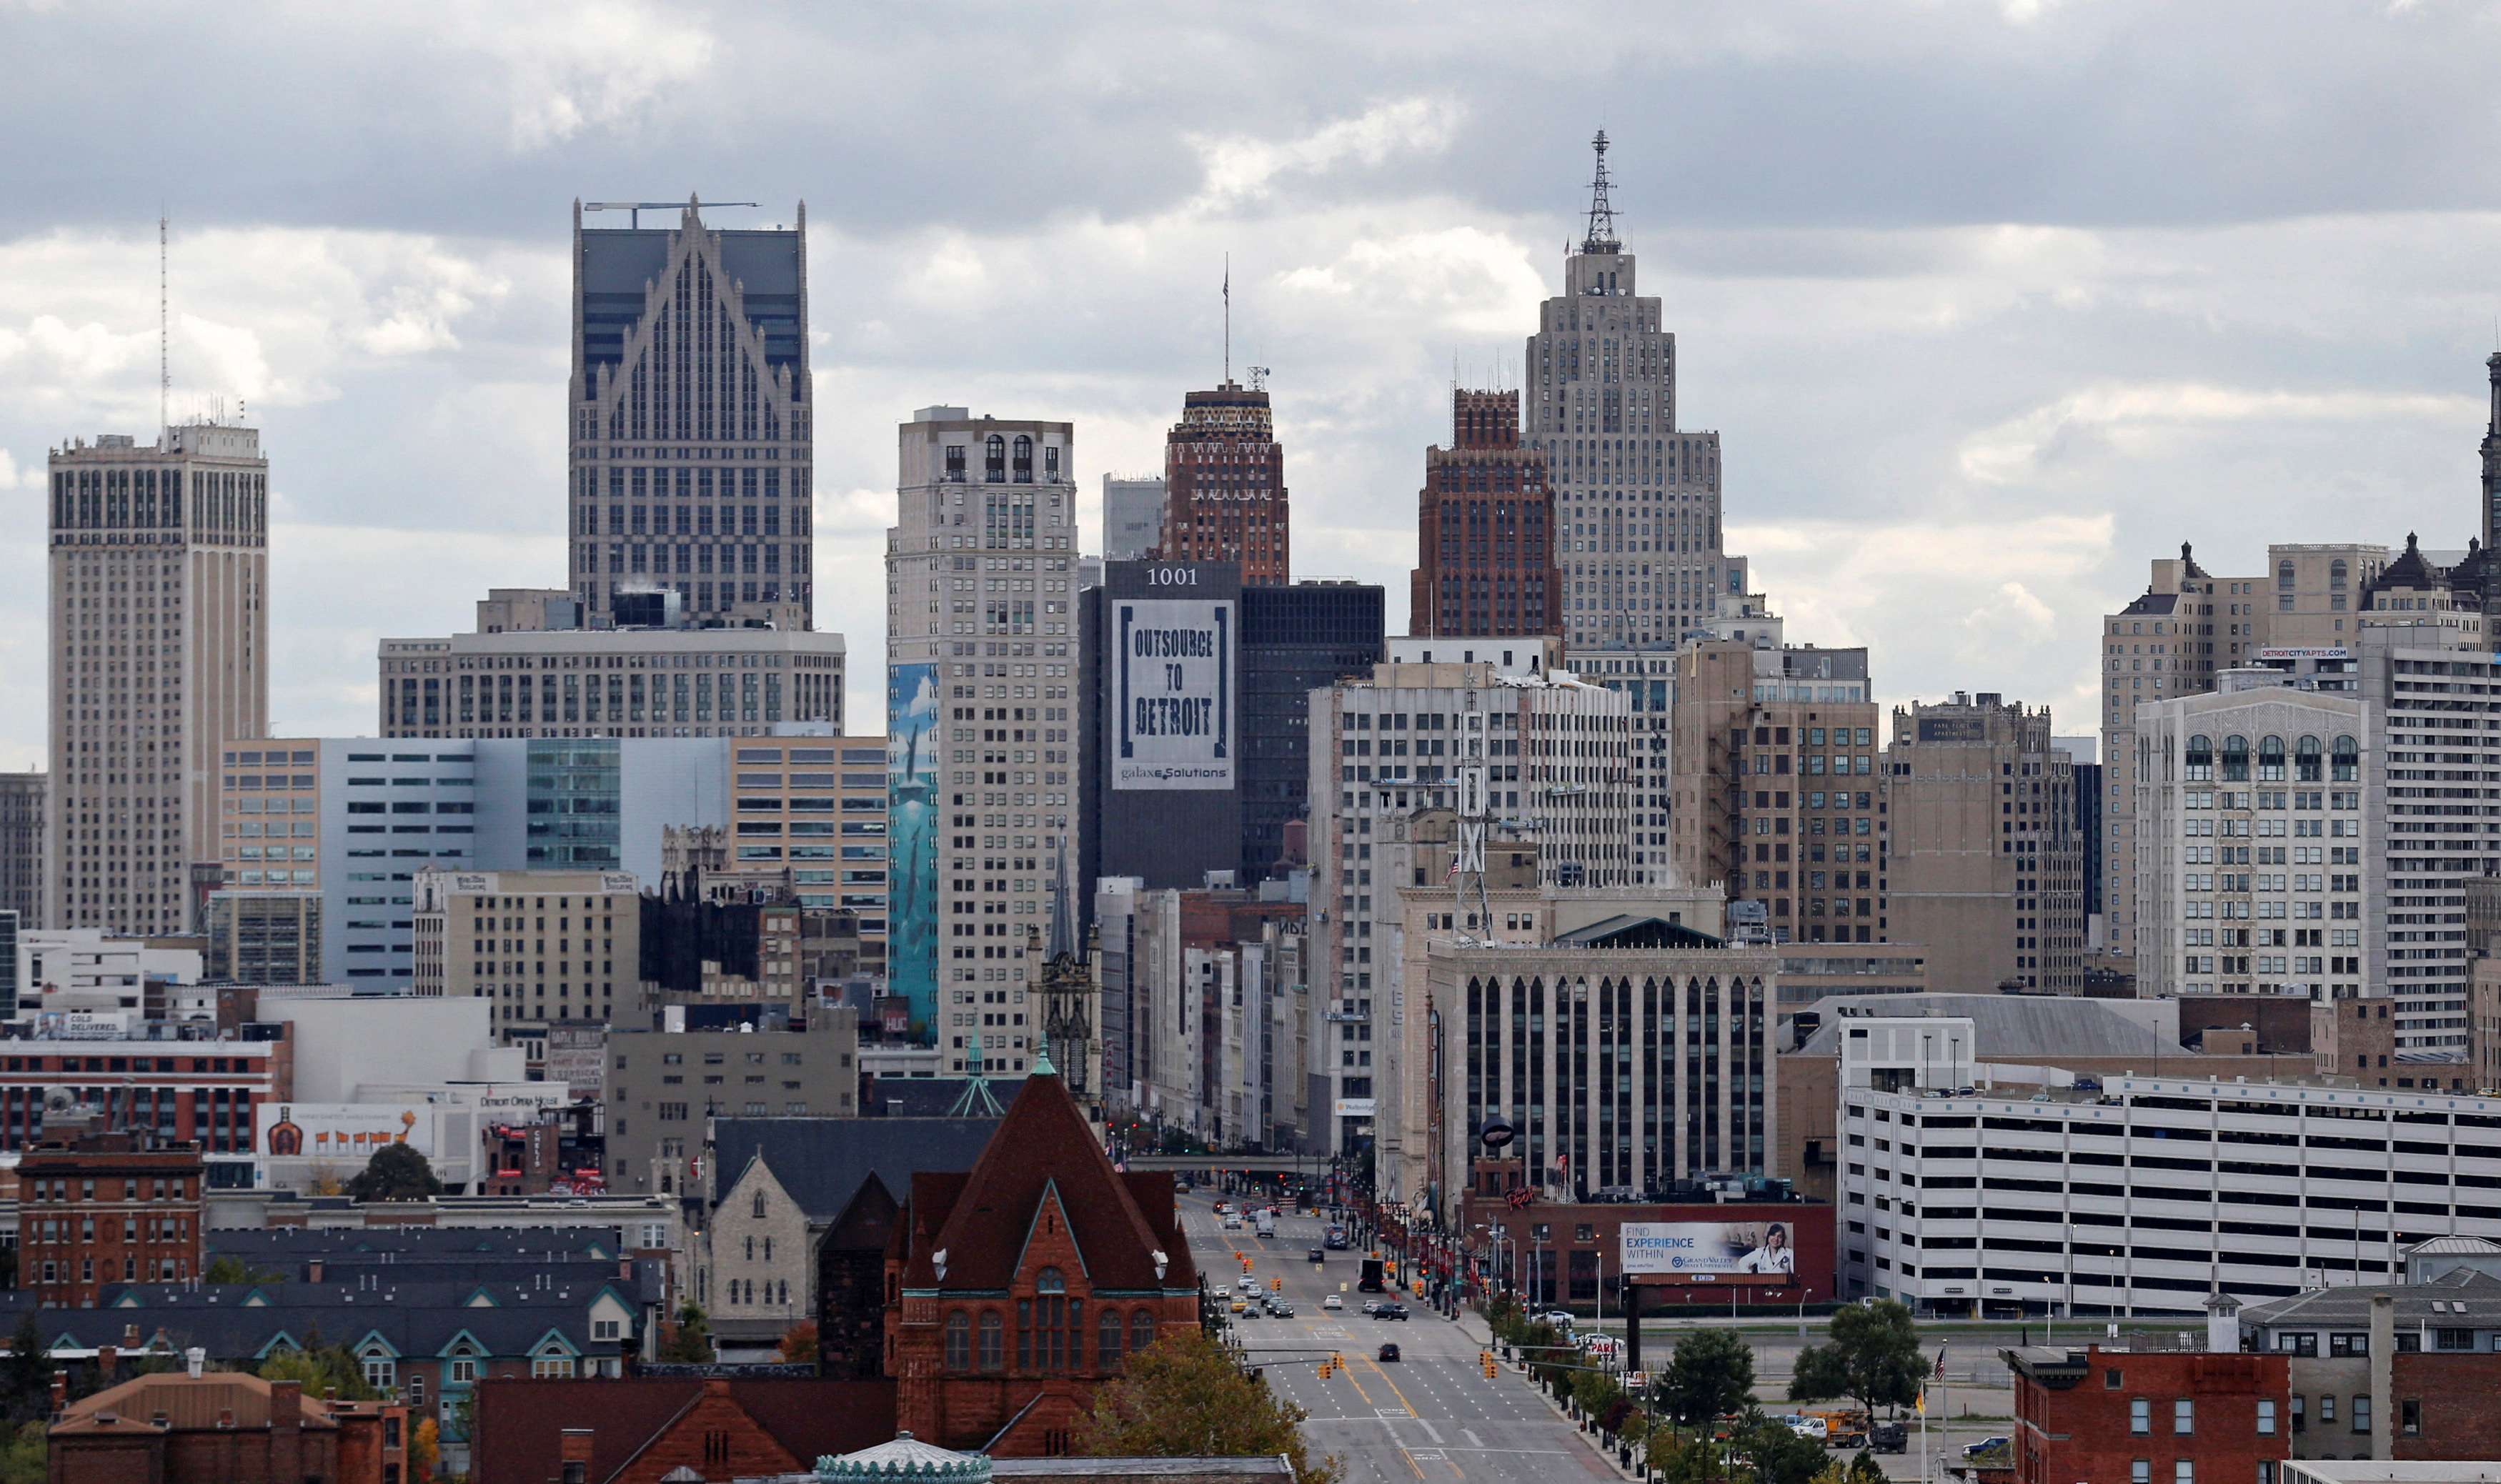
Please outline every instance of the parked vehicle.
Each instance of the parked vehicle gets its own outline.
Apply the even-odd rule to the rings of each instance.
[[[1867,1446],[1875,1453],[1898,1455],[1907,1453],[1909,1433],[1908,1424],[1896,1422],[1887,1422],[1869,1429]]]
[[[1576,1322],[1576,1317],[1568,1311],[1552,1310],[1536,1317],[1564,1330],[1568,1333]]]
[[[1966,1446],[1962,1451],[1965,1459],[1975,1459],[1984,1455],[2008,1453],[2011,1449],[2011,1439],[2007,1435],[1989,1437]]]
[[[1828,1427],[1823,1417],[1795,1414],[1786,1414],[1775,1419],[1788,1428],[1795,1435],[1821,1443],[1827,1439]]]
[[[1865,1413],[1855,1409],[1840,1408],[1836,1409],[1807,1409],[1798,1414],[1822,1421],[1825,1429],[1820,1437],[1830,1448],[1856,1449],[1867,1446],[1868,1421]]]

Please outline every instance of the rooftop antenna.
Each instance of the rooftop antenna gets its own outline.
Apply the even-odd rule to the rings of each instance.
[[[1586,233],[1580,248],[1584,253],[1617,253],[1622,245],[1617,235],[1610,198],[1605,157],[1610,143],[1603,127],[1595,136],[1592,143],[1596,157],[1591,205],[1588,214]]]
[[[1224,254],[1224,265],[1221,294],[1222,298],[1224,381],[1230,383],[1229,326],[1229,251]]]
[[[168,425],[170,394],[168,264],[168,217],[160,201],[159,236],[160,259],[160,389],[159,430]]]

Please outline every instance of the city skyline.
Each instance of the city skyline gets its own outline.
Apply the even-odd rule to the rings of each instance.
[[[681,146],[631,168],[617,148],[679,119],[672,84],[572,38],[550,46],[554,103],[531,104],[511,44],[488,46],[515,103],[470,100],[498,137],[461,142],[400,200],[317,181],[283,202],[249,171],[226,195],[172,191],[175,412],[215,394],[248,410],[273,458],[271,730],[338,736],[371,730],[374,638],[457,628],[487,586],[563,582],[565,213],[573,197],[734,195],[786,204],[711,218],[770,229],[811,202],[819,627],[879,644],[876,566],[894,493],[883,441],[913,407],[947,401],[1078,426],[1081,530],[1092,536],[1101,474],[1155,468],[1174,395],[1219,374],[1222,252],[1234,250],[1235,362],[1272,365],[1279,437],[1295,448],[1298,571],[1399,585],[1412,561],[1415,459],[1443,434],[1449,383],[1507,383],[1586,212],[1588,107],[1503,107],[1405,64],[1336,104],[1312,97],[1251,124],[1175,108],[1134,182],[1071,165],[1067,194],[905,203],[885,173],[918,146],[877,152],[864,189],[830,190],[820,166],[768,153],[725,164]],[[1618,229],[1686,362],[1681,423],[1726,434],[1725,534],[1800,642],[1872,646],[1885,704],[1983,687],[2053,708],[2067,736],[2095,702],[2093,622],[2141,588],[2140,563],[2186,541],[2230,571],[2274,540],[2464,545],[2484,414],[2476,375],[2496,296],[2473,271],[2493,236],[2484,177],[2447,152],[2446,19],[2318,20],[2384,44],[2356,86],[2270,126],[2175,100],[2205,148],[2152,160],[2092,115],[2074,127],[2147,169],[2131,201],[2088,171],[1985,169],[1940,186],[1971,146],[1936,144],[1917,190],[1850,189],[1813,205],[1737,168],[1790,160],[1801,145],[1693,131],[1683,103],[1609,114]],[[0,767],[43,767],[39,483],[46,447],[74,438],[152,433],[155,314],[150,210],[81,182],[40,220],[19,205],[0,233],[0,471],[16,575],[0,625]],[[2131,19],[2027,6],[1928,23],[1896,47],[1946,81],[1925,123],[2002,102],[1974,89],[1985,62],[2057,44],[2107,56]],[[2295,147],[2410,63],[2430,77],[2379,137],[2457,168],[2380,179],[2340,160],[2294,183]],[[712,41],[670,65],[703,76],[755,52],[756,36],[701,16],[666,24]],[[2251,65],[2286,86],[2328,39],[2269,37]],[[1761,76],[1776,95],[1847,41],[1797,37]],[[0,33],[65,45],[80,17],[18,12]],[[1821,113],[1801,137],[1855,152],[1839,114]],[[2161,77],[2122,72],[2118,94],[2168,98]],[[1695,84],[1725,88],[1738,68],[1683,62]],[[858,672],[847,705],[882,707],[872,675]],[[2227,158],[2261,166],[2227,189],[2211,181]],[[1357,28],[1351,51],[1378,56],[1390,32]],[[96,146],[64,143],[56,156],[76,175]],[[1906,145],[1916,121],[1887,119],[1875,133]]]

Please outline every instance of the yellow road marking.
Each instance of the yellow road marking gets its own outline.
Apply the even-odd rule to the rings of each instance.
[[[1367,1363],[1379,1373],[1384,1381],[1413,1416],[1418,1415],[1413,1405],[1388,1376],[1377,1361],[1368,1359]]]
[[[1402,1444],[1400,1448],[1402,1456],[1414,1471],[1418,1479],[1422,1479],[1425,1475],[1420,1466],[1409,1451]]]
[[[1355,1381],[1352,1375],[1351,1366],[1346,1370],[1347,1377],[1358,1392],[1358,1396],[1366,1405],[1371,1405],[1371,1400],[1358,1381]]]

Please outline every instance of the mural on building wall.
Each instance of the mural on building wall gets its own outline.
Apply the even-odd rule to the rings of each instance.
[[[908,1000],[911,1017],[924,1033],[935,1024],[937,998],[937,767],[941,738],[936,664],[889,666],[887,701],[889,896],[888,969],[890,994]]]

